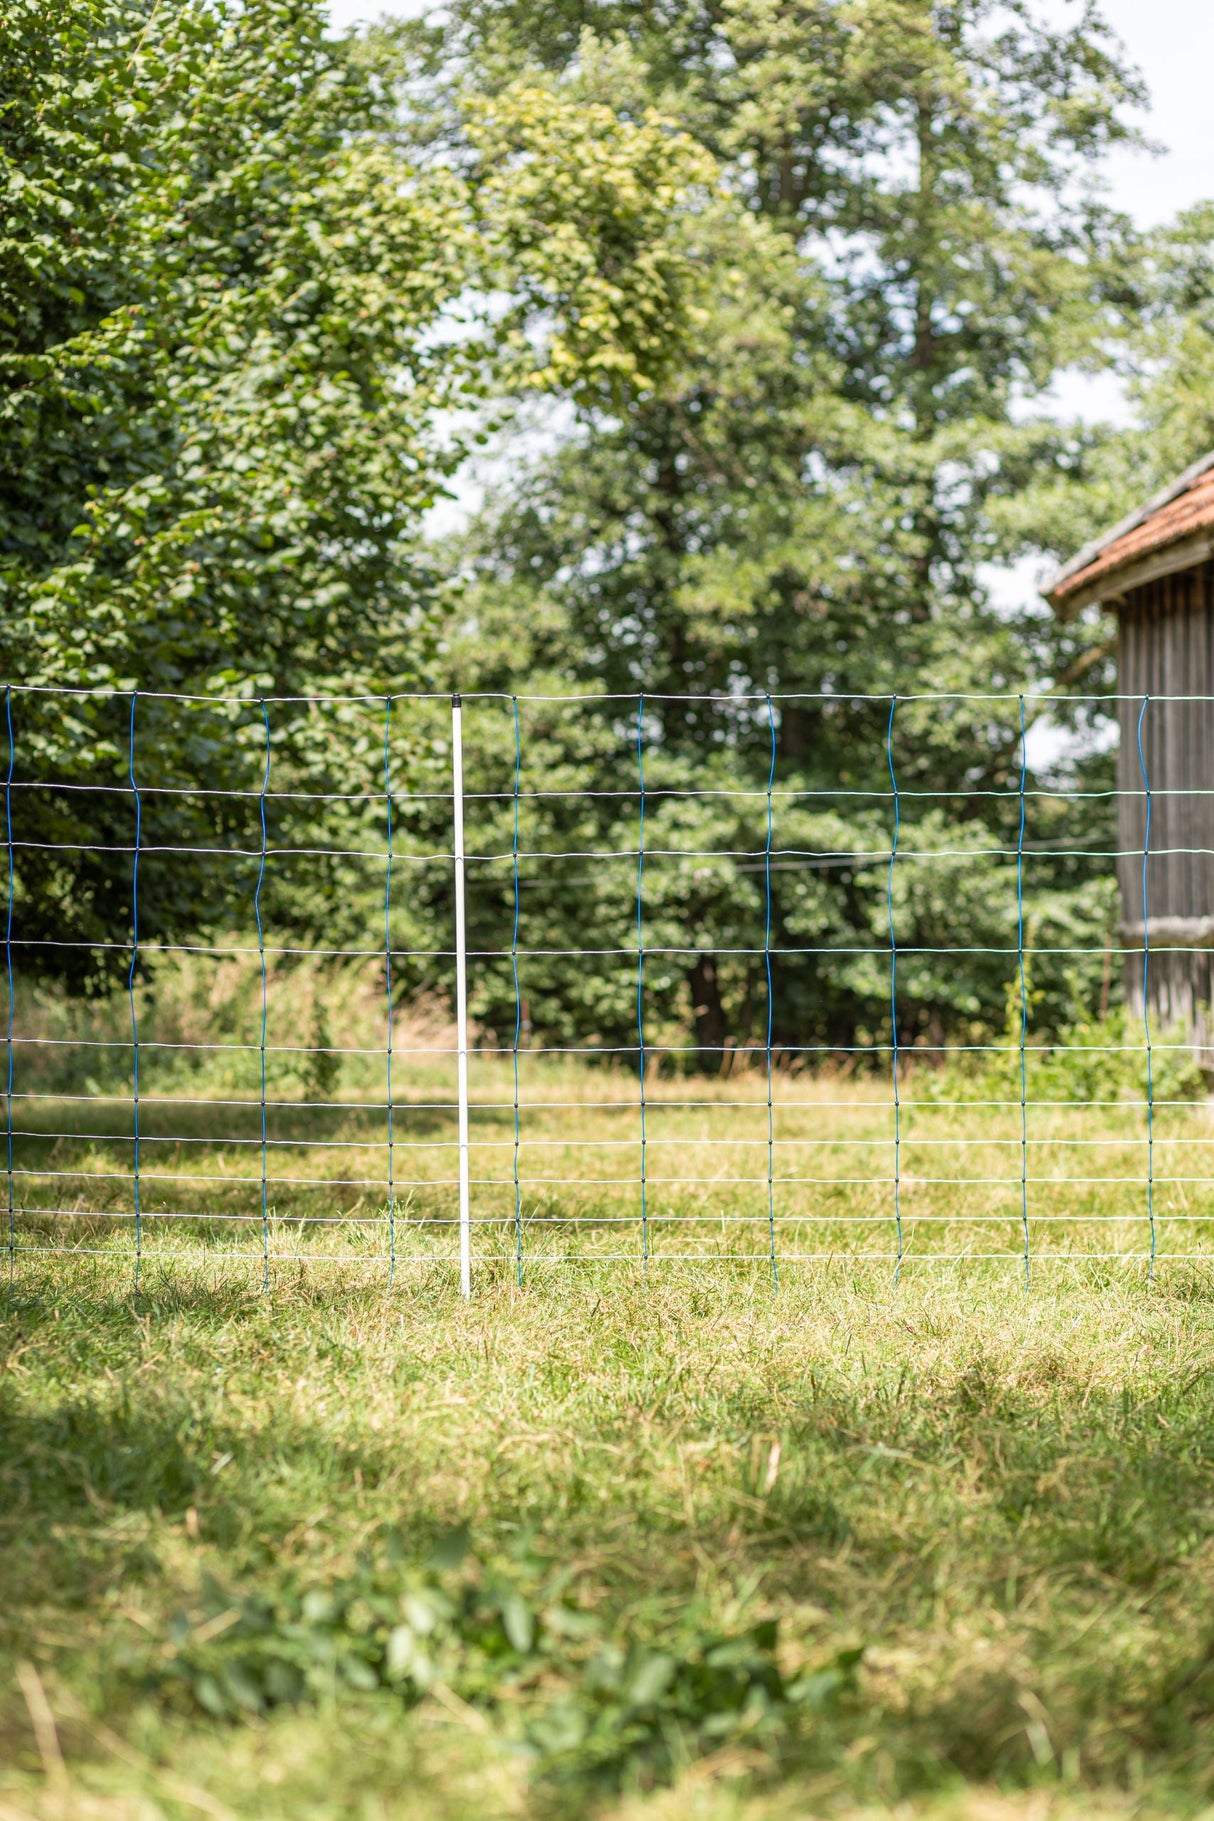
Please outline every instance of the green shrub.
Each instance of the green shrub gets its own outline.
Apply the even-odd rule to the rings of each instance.
[[[413,1705],[435,1689],[478,1708],[492,1710],[549,1775],[619,1778],[627,1771],[661,1779],[682,1759],[713,1749],[731,1736],[769,1732],[797,1713],[820,1714],[853,1689],[862,1649],[847,1649],[789,1680],[777,1663],[777,1622],[771,1618],[732,1634],[703,1630],[689,1610],[674,1628],[643,1635],[640,1625],[611,1625],[570,1598],[568,1573],[531,1563],[493,1572],[467,1552],[462,1532],[446,1540],[424,1571],[406,1565],[398,1536],[388,1532],[377,1554],[365,1556],[348,1578],[309,1585],[291,1579],[269,1594],[234,1595],[207,1578],[197,1616],[178,1615],[171,1627],[168,1678],[215,1718],[238,1719],[326,1697],[383,1692]]]
[[[1091,1104],[1100,1102],[1145,1105],[1148,1093],[1147,1044],[1141,1017],[1120,1005],[1102,1017],[1083,1013],[1061,1029],[1056,1044],[1043,1044],[1029,1032],[1025,1048],[1024,1088],[1029,1101]],[[994,1051],[961,1056],[939,1070],[924,1074],[915,1091],[925,1101],[1019,1100],[1021,1089],[1020,1020],[1018,987],[1011,996],[1008,1021]],[[1151,1092],[1155,1102],[1199,1099],[1205,1092],[1204,1075],[1183,1027],[1173,1026],[1164,1032],[1153,1019],[1151,1026]]]

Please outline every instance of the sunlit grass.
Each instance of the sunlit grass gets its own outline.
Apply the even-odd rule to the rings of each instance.
[[[187,1762],[193,1785],[237,1815],[309,1815],[635,1812],[952,1814],[1200,1813],[1214,1781],[1209,1725],[1214,1598],[1208,1538],[1214,1499],[1212,1273],[1182,1264],[1150,1289],[1127,1267],[1070,1266],[1027,1296],[1008,1272],[945,1263],[894,1288],[883,1266],[807,1266],[773,1297],[761,1273],[712,1265],[640,1277],[598,1260],[524,1276],[489,1270],[465,1306],[445,1265],[409,1267],[391,1290],[348,1265],[282,1267],[266,1297],[184,1242],[173,1261],[150,1261],[136,1302],[125,1261],[94,1258],[28,1260],[6,1308],[4,1654],[35,1663],[60,1727],[74,1797],[108,1791],[97,1814],[190,1813],[169,1786]],[[538,1560],[567,1569],[572,1598],[622,1633],[661,1636],[672,1626],[730,1627],[778,1616],[788,1671],[864,1644],[857,1693],[808,1725],[723,1744],[718,1761],[686,1773],[685,1812],[659,1797],[547,1782],[510,1744],[511,1729],[435,1695],[409,1714],[395,1696],[343,1694],[319,1710],[282,1710],[252,1726],[214,1721],[157,1687],[177,1611],[202,1624],[204,1573],[240,1590],[340,1575],[388,1522],[420,1562],[443,1527],[464,1522],[486,1560]],[[8,1804],[32,1801],[42,1775],[24,1697],[10,1682],[3,1709]],[[999,1786],[1007,1807],[968,1806],[961,1793]]]
[[[614,1259],[622,1268],[666,1269],[710,1259],[774,1272],[838,1258],[924,1271],[961,1258],[1054,1272],[1069,1258],[1139,1261],[1157,1268],[1208,1251],[1214,1230],[1214,1119],[1205,1100],[1156,1105],[1150,1147],[1145,1107],[1131,1102],[1027,1104],[1009,1096],[963,1101],[942,1098],[924,1066],[903,1068],[897,1127],[890,1085],[878,1076],[774,1072],[770,1132],[765,1072],[736,1067],[726,1080],[654,1075],[646,1081],[643,1144],[639,1081],[620,1066],[589,1066],[525,1055],[520,1064],[517,1128],[511,1060],[483,1053],[472,1061],[471,1214],[478,1267],[548,1270],[561,1261]],[[142,1264],[203,1243],[216,1253],[270,1255],[272,1263],[348,1259],[385,1272],[458,1252],[458,1153],[451,1054],[408,1055],[395,1057],[390,1154],[386,1097],[373,1101],[368,1083],[322,1104],[281,1104],[300,1095],[269,1097],[263,1221],[260,1103],[246,1094],[208,1088],[206,1077],[158,1091],[156,1055],[142,1065],[139,1234],[135,1234],[133,1121],[130,1095],[71,1101],[49,1097],[17,1104],[15,1244],[19,1252],[48,1247],[138,1252]]]
[[[248,1051],[189,1068],[154,1049],[142,1076],[142,1210],[136,1294],[130,1100],[118,1066],[79,1083],[26,1070],[15,1152],[17,1201],[70,1210],[16,1218],[0,1387],[0,1655],[0,1817],[457,1817],[613,1815],[619,1821],[773,1821],[828,1814],[994,1820],[1206,1814],[1214,1797],[1214,1202],[1214,1128],[1204,1099],[1155,1108],[1156,1277],[1148,1281],[1147,1117],[1133,1096],[1027,1108],[1003,1091],[960,1096],[923,1068],[902,1075],[897,1172],[903,1263],[897,1286],[892,1085],[883,1073],[774,1073],[771,1209],[765,1070],[646,1080],[646,1224],[640,1211],[640,1083],[626,1068],[521,1058],[517,1222],[513,1061],[483,1055],[473,1064],[474,1298],[457,1294],[453,1073],[446,1027],[422,1016],[400,1020],[394,1076],[394,1203],[387,1203],[383,1057],[346,1059],[321,1096],[283,1069],[271,1104],[263,1236],[259,1100],[250,1098]],[[328,1588],[369,1553],[381,1575],[421,1573],[437,1540],[465,1525],[479,1569],[587,1616],[608,1654],[653,1649],[696,1663],[713,1641],[775,1618],[786,1684],[864,1652],[832,1699],[784,1706],[711,1734],[670,1716],[604,1775],[576,1749],[552,1756],[527,1727],[592,1697],[576,1651],[524,1667],[488,1700],[457,1680],[423,1695],[341,1685],[243,1718],[209,1716],[174,1666],[236,1647],[227,1613]],[[354,992],[329,1023],[351,1049],[371,1032],[369,1005]],[[1025,1285],[1021,1170],[1028,1176],[1030,1284]]]

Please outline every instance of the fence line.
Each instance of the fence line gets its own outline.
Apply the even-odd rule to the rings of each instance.
[[[261,705],[265,734],[265,766],[258,805],[261,836],[259,864],[254,900],[261,992],[259,1052],[260,1070],[261,1183],[263,1257],[263,1289],[269,1289],[269,1227],[267,1165],[266,1059],[268,1008],[268,981],[261,904],[267,857],[266,793],[268,789],[271,769],[271,732],[268,709],[263,698]]]
[[[133,1182],[135,1249],[135,1288],[138,1293],[142,1255],[142,1212],[140,1158],[140,1047],[135,985],[139,956],[139,863],[142,835],[142,800],[135,776],[135,727],[138,692],[133,692],[130,699],[129,744],[129,777],[136,808],[136,831],[132,878],[132,926],[131,955],[127,981],[133,1049]],[[12,845],[10,836],[10,866],[12,859]],[[10,912],[13,902],[10,888]]]
[[[15,996],[13,958],[14,883],[15,869],[12,816],[12,794],[15,759],[15,745],[12,718],[12,688],[6,685],[5,696],[6,722],[8,742],[8,763],[5,787],[5,813],[7,856],[7,886],[5,951],[7,992],[6,1055],[6,1154],[7,1198],[10,1283],[15,1273],[16,1227],[14,1192],[13,1112],[14,1084],[14,1018]]]
[[[1153,800],[1214,798],[1150,778],[1143,724],[1191,696],[1072,698],[1099,712],[1134,703],[1139,790],[1118,789],[1031,782],[1029,705],[1061,707],[1047,692],[979,695],[514,696],[496,692],[307,698],[68,690],[6,685],[6,1164],[10,1281],[24,1255],[132,1258],[136,1289],[150,1259],[256,1263],[264,1290],[282,1259],[382,1268],[391,1287],[403,1263],[456,1264],[466,1298],[476,1265],[507,1264],[517,1285],[533,1263],[594,1261],[763,1263],[776,1292],[783,1265],[817,1259],[886,1260],[898,1285],[906,1265],[966,1258],[1017,1261],[1027,1290],[1040,1264],[1139,1258],[1153,1281],[1158,1261],[1198,1257],[1214,1208],[1214,1139],[1199,1074],[1214,1058],[1197,997],[1193,1027],[1158,1013],[1162,957],[1214,960],[1214,904],[1152,919],[1151,885],[1168,856],[1214,856],[1214,809],[1188,845],[1152,843]],[[958,775],[927,789],[913,706],[997,703],[1007,724],[1006,785],[987,788]],[[846,776],[783,753],[782,719],[795,704],[884,716],[883,785]],[[1033,1039],[1034,1008],[1064,965],[1100,958],[1107,1006],[1113,965],[1122,961],[1142,1038],[1120,1014],[1054,1023]],[[685,705],[729,720],[729,742],[702,750],[703,780],[671,782],[682,757],[659,723],[664,710]],[[1141,924],[1112,929],[1085,906],[1111,861],[1141,862]],[[382,941],[271,941],[276,915],[352,930],[373,867]],[[86,762],[52,737],[55,699],[70,696],[110,718]],[[1131,848],[1096,823],[1067,838],[1059,814],[1099,814],[1133,795],[1144,805],[1143,842]],[[190,967],[238,970],[256,958],[247,1014],[191,983]],[[281,708],[355,711],[309,757]],[[376,997],[325,1010],[347,969],[377,965]],[[978,1236],[1011,1219],[995,1190],[1018,1215],[1018,1249],[983,1251]],[[1014,871],[1014,916],[965,901],[971,877],[990,899]],[[595,733],[566,755],[544,717],[554,710]],[[95,996],[88,1011],[50,984],[68,959]],[[1127,1242],[1105,1251],[1040,1238],[1108,1227]],[[119,1035],[103,985],[119,961],[130,1035]],[[525,778],[524,713],[536,710],[539,780]],[[256,868],[246,905],[218,861]],[[687,980],[706,955],[715,969],[704,1008]],[[130,938],[111,928],[128,862]],[[742,823],[704,821],[754,807],[756,845],[743,845]],[[606,1251],[595,1236],[634,1229],[636,1253]],[[728,968],[736,1032],[723,1031],[719,971]],[[581,940],[521,941],[531,918]],[[635,1016],[626,1013],[614,961],[635,978]],[[126,797],[133,813],[133,842],[108,820]],[[125,717],[125,782],[115,771],[117,710]],[[195,993],[172,1023],[160,992]],[[217,1112],[253,1119],[249,1132],[218,1129]],[[195,720],[218,709],[231,747]],[[194,1230],[237,1235],[227,1248],[190,1240]],[[631,748],[635,785],[609,781]],[[505,712],[477,729],[469,749],[467,714]],[[706,1243],[744,1230],[751,1251]],[[133,1246],[92,1243],[128,1224]],[[678,1093],[690,1070],[708,1071],[697,1094]],[[25,729],[37,776],[20,777]],[[307,1232],[334,1236],[329,1250],[302,1245]],[[988,941],[961,939],[986,915]],[[257,789],[235,776],[256,757]]]
[[[766,701],[770,735],[770,763],[767,785],[767,813],[765,859],[765,918],[764,955],[767,999],[766,1010],[766,1085],[767,1093],[768,1193],[769,1242],[773,1290],[778,1292],[779,1282],[776,1243],[774,1191],[773,1025],[774,1017],[774,997],[771,938],[772,920],[772,867],[773,813],[772,792],[776,773],[777,753],[776,723],[770,694]]]
[[[643,897],[645,842],[645,788],[643,727],[644,695],[637,696],[637,753],[639,796],[636,911],[637,923],[637,1019],[640,1126],[640,1203],[642,1250],[642,1282],[646,1277],[648,1262],[647,1141],[646,1073],[647,1069],[644,1018],[644,960]]]
[[[894,1130],[893,1179],[893,1206],[896,1235],[896,1254],[894,1272],[895,1289],[900,1283],[903,1253],[903,1234],[901,1210],[901,1103],[899,1073],[897,974],[898,949],[894,911],[893,889],[895,868],[899,853],[901,806],[893,755],[893,732],[898,697],[891,696],[886,736],[886,753],[892,788],[894,821],[886,888],[886,897],[889,931],[891,1056]]]
[[[1027,745],[1024,695],[1018,697],[1020,725],[1021,762],[1020,772],[1016,891],[1017,907],[1017,956],[1020,999],[1020,1045],[1021,1195],[1025,1286],[1026,1292],[1031,1286],[1030,1237],[1028,1207],[1027,1051],[1028,1005],[1025,956],[1024,873],[1026,813]]]
[[[384,897],[384,963],[386,1004],[387,1178],[387,1211],[389,1234],[389,1288],[395,1283],[396,1231],[393,1086],[392,1080],[394,1025],[391,920],[392,898],[393,832],[390,742],[392,701],[388,699],[385,705],[383,764],[386,805],[387,858]],[[265,1103],[263,1083],[263,1109]]]
[[[461,1292],[466,1300],[471,1294],[471,1244],[469,1100],[468,1089],[468,1023],[465,860],[464,845],[463,751],[461,698],[457,695],[452,700],[452,753],[456,964],[457,1065]]]

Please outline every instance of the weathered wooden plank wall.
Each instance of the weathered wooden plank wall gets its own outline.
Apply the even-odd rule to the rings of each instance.
[[[1146,800],[1138,754],[1138,724],[1143,696],[1151,698],[1142,721],[1142,750],[1152,794],[1150,846],[1146,877],[1151,952],[1149,997],[1164,1025],[1183,1023],[1203,1046],[1205,1066],[1214,1066],[1214,774],[1214,563],[1208,562],[1129,592],[1120,609],[1119,863],[1123,942],[1139,951],[1126,957],[1126,987],[1131,1006],[1142,1013],[1143,863]]]

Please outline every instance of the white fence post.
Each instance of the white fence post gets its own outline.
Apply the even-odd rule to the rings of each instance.
[[[461,1292],[466,1300],[471,1296],[471,1245],[467,1009],[467,957],[465,901],[464,802],[461,697],[457,694],[452,697],[452,759],[455,901],[459,1181],[460,1264]]]

